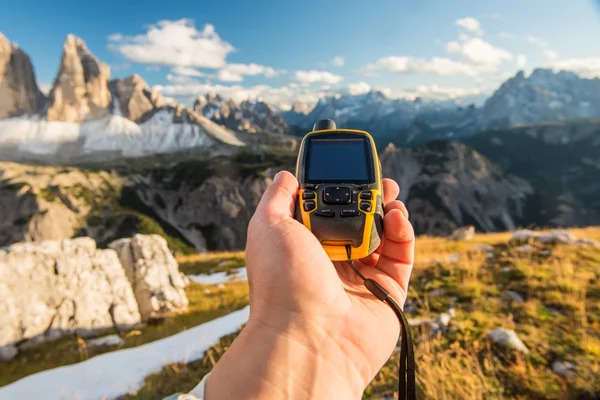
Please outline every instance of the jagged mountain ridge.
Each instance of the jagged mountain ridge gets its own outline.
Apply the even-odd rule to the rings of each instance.
[[[537,69],[527,78],[522,70],[501,85],[480,107],[460,104],[454,100],[434,101],[417,98],[413,101],[402,99],[390,99],[380,92],[374,91],[360,95],[340,95],[321,98],[309,114],[292,110],[282,113],[287,122],[309,129],[315,121],[325,118],[334,119],[340,126],[367,130],[373,134],[380,145],[385,146],[389,142],[399,145],[417,145],[438,139],[464,140],[483,131],[496,128],[508,128],[524,124],[582,120],[590,118],[600,118],[600,78],[586,79],[567,71],[554,72],[547,69]]]
[[[107,161],[120,158],[137,157],[153,154],[175,152],[196,148],[205,150],[204,157],[231,153],[244,144],[233,133],[183,105],[165,101],[159,91],[151,89],[141,77],[133,75],[124,79],[110,80],[110,69],[93,55],[82,40],[70,34],[65,40],[58,73],[48,97],[42,96],[37,86],[33,69],[27,55],[9,43],[4,36],[0,36],[0,69],[5,71],[0,77],[0,115],[6,119],[0,119],[0,158],[5,160],[53,163],[67,163],[98,160]]]
[[[283,118],[273,107],[262,101],[251,101],[247,100],[243,101],[239,104],[232,99],[226,101],[219,95],[206,94],[197,97],[193,106],[194,110],[215,122],[237,132],[254,133],[269,132],[279,134],[288,133],[289,127]]]

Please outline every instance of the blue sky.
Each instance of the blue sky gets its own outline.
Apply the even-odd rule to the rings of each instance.
[[[313,1],[125,1],[6,1],[0,15],[0,30],[32,57],[39,84],[51,84],[58,68],[62,43],[69,32],[84,39],[92,53],[111,66],[113,78],[138,73],[151,85],[159,87],[166,95],[185,100],[203,92],[216,91],[235,98],[258,97],[282,105],[298,100],[313,102],[320,96],[337,92],[361,93],[375,87],[394,97],[453,97],[488,93],[520,68],[528,71],[539,66],[573,70],[585,76],[600,76],[600,5],[593,0],[459,0]]]

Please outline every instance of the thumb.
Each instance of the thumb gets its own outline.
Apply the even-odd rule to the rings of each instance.
[[[270,227],[286,219],[294,217],[294,210],[298,187],[298,182],[293,174],[287,171],[282,171],[277,173],[272,183],[267,189],[263,195],[256,211],[254,218],[258,218],[266,222]]]

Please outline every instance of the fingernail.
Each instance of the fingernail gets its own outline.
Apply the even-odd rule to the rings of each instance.
[[[277,173],[276,174],[273,179],[273,182],[277,182],[281,175],[281,171]]]

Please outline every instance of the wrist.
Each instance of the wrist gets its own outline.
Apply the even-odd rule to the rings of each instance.
[[[371,367],[355,345],[348,340],[331,337],[319,324],[299,320],[278,323],[274,317],[266,322],[252,318],[206,380],[206,400],[214,400],[235,398],[242,399],[275,398],[298,399],[330,398],[343,399],[359,399],[372,374]],[[366,361],[358,367],[353,361],[358,358]]]

